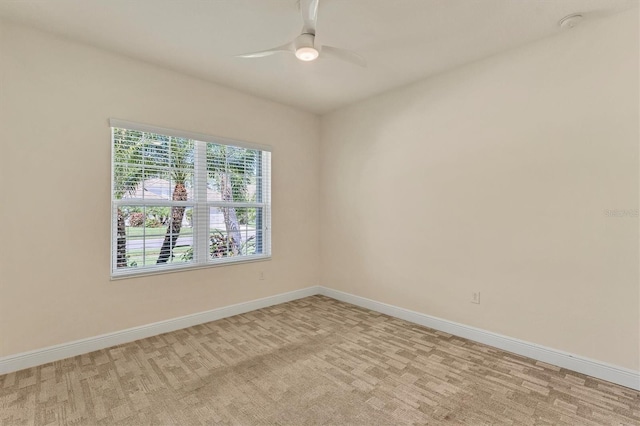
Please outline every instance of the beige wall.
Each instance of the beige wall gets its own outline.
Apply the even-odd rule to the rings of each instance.
[[[638,218],[606,218],[605,209],[638,209],[638,21],[635,12],[590,23],[555,37],[461,68],[341,110],[319,119],[313,115],[0,20],[0,219],[3,242],[0,246],[0,357],[319,284],[635,370],[639,368]],[[273,145],[274,228],[272,261],[113,281],[109,280],[110,220],[110,162],[109,117]],[[482,291],[482,304],[469,304],[471,291]],[[265,271],[266,281],[258,281],[258,272]]]
[[[0,248],[0,357],[228,305],[318,284],[319,119],[313,115],[142,63],[0,21],[0,168],[2,187],[0,218],[2,237]],[[249,141],[273,146],[273,260],[110,282],[110,117]],[[258,281],[259,271],[265,271],[266,280]]]
[[[321,285],[632,369],[639,370],[639,328],[638,217],[605,217],[606,209],[638,209],[639,112],[638,17],[637,10],[604,20],[588,22],[568,32],[443,74],[414,85],[373,98],[325,116],[322,121],[321,208]],[[470,304],[471,292],[481,291],[481,305]]]

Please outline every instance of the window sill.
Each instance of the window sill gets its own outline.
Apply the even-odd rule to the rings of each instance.
[[[172,269],[160,270],[152,270],[136,272],[124,272],[111,275],[110,280],[113,281],[142,277],[158,275],[162,275],[190,271],[204,269],[221,267],[249,263],[267,261],[271,261],[271,255],[266,256],[254,257],[247,259],[240,258],[237,260],[226,260],[223,262],[213,262],[201,265],[192,265],[170,268]]]

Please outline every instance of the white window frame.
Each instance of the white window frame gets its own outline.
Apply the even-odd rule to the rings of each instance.
[[[111,118],[109,122],[111,129],[111,256],[111,279],[116,279],[148,275],[171,273],[180,271],[267,260],[271,260],[271,156],[272,150],[270,146],[240,141],[198,133],[166,128]],[[114,194],[115,172],[114,137],[113,132],[114,128],[153,133],[160,135],[190,139],[194,141],[196,152],[194,175],[204,174],[206,179],[207,168],[206,144],[211,143],[228,146],[258,150],[262,152],[261,165],[263,172],[261,183],[262,202],[231,202],[207,200],[207,187],[196,183],[194,200],[185,201],[126,199],[115,199]],[[118,206],[132,205],[149,207],[160,206],[184,206],[193,208],[193,261],[183,263],[172,263],[159,266],[124,268],[117,268],[117,214]],[[209,242],[210,234],[209,213],[211,207],[253,207],[262,208],[262,254],[225,257],[211,259],[209,253]]]

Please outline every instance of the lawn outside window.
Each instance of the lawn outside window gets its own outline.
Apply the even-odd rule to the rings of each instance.
[[[112,119],[112,225],[111,274],[113,278],[210,266],[269,258],[271,254],[270,148],[263,146],[192,133],[155,127]]]

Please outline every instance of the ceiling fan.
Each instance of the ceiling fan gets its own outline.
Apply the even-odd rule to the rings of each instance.
[[[259,58],[283,52],[292,53],[300,60],[306,62],[316,60],[321,54],[338,58],[360,66],[366,66],[366,62],[364,58],[356,53],[348,50],[325,45],[323,46],[316,45],[315,40],[318,9],[319,0],[297,0],[304,24],[301,34],[292,41],[286,44],[265,50],[238,55],[236,57],[247,58]]]

